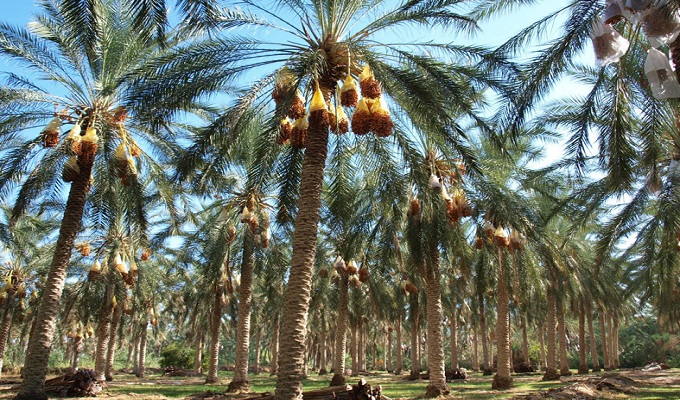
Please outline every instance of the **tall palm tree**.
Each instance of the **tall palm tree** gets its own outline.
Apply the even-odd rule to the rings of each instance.
[[[394,4],[350,0],[334,2],[277,2],[267,9],[253,1],[244,1],[220,18],[217,27],[229,28],[237,26],[267,27],[282,34],[259,36],[261,29],[251,30],[255,37],[233,36],[197,44],[178,53],[147,75],[147,97],[164,99],[167,104],[184,104],[189,100],[235,81],[245,71],[270,69],[264,76],[251,82],[237,97],[236,104],[212,129],[219,137],[221,131],[237,126],[244,110],[251,105],[268,110],[271,117],[270,129],[263,132],[273,143],[280,120],[288,114],[298,119],[293,145],[300,147],[307,126],[304,155],[299,175],[299,197],[296,210],[286,210],[296,217],[291,266],[282,321],[281,350],[276,394],[278,399],[291,399],[300,396],[304,362],[306,328],[325,165],[328,152],[330,124],[326,108],[336,94],[338,82],[358,73],[368,64],[375,73],[372,77],[367,69],[363,107],[355,120],[354,133],[362,134],[373,129],[377,135],[389,135],[392,125],[382,105],[375,106],[377,123],[371,127],[366,124],[374,115],[367,112],[366,101],[372,102],[383,90],[394,113],[404,120],[393,128],[398,145],[408,146],[407,124],[415,126],[424,134],[437,136],[440,143],[459,149],[463,132],[451,116],[474,115],[468,100],[477,97],[466,95],[487,86],[503,89],[488,73],[500,64],[481,49],[440,43],[381,42],[378,35],[409,25],[425,25],[449,32],[463,32],[476,29],[474,21],[463,15],[460,1],[429,2],[417,1]],[[172,86],[173,80],[153,80],[154,73],[180,63],[187,68],[202,67],[193,77],[194,87],[182,92],[163,89]],[[468,68],[467,63],[455,64],[443,59],[460,52],[483,62],[484,68]],[[299,88],[303,94],[311,94],[319,88],[308,123],[304,121],[304,101],[296,94]],[[354,82],[354,90],[346,90],[344,105],[355,105],[358,88]],[[267,99],[272,91],[279,107],[271,107]],[[174,79],[185,81],[185,76],[177,75]],[[435,59],[431,54],[442,54]],[[372,138],[363,139],[372,143]]]
[[[0,89],[3,113],[1,121],[4,148],[9,152],[0,165],[0,185],[4,193],[18,181],[22,183],[13,212],[13,219],[17,218],[35,201],[43,198],[60,199],[63,194],[57,171],[63,171],[63,177],[70,185],[60,231],[37,317],[38,324],[27,351],[25,377],[17,398],[44,398],[43,385],[67,268],[76,236],[80,230],[87,196],[93,183],[121,180],[129,193],[135,193],[137,201],[128,204],[127,213],[144,219],[145,188],[137,178],[137,170],[156,172],[155,186],[171,214],[175,214],[173,200],[168,190],[169,182],[161,176],[163,171],[144,150],[158,150],[158,155],[166,154],[174,149],[172,141],[176,134],[161,116],[149,114],[154,105],[131,102],[135,90],[124,77],[157,51],[156,44],[141,38],[129,17],[129,9],[112,2],[93,2],[90,11],[99,17],[85,21],[73,18],[68,2],[54,2],[44,1],[42,14],[26,28],[17,28],[4,24],[0,28],[0,55],[27,68],[10,76]],[[61,123],[74,124],[66,139],[60,140]],[[37,138],[30,130],[52,118]],[[144,223],[138,228],[144,231],[148,226]]]

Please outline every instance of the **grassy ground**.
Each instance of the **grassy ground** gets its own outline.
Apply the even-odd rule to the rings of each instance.
[[[119,375],[117,380],[109,385],[108,394],[112,396],[134,393],[140,396],[149,395],[159,395],[169,398],[183,398],[189,395],[209,391],[221,393],[226,391],[226,386],[231,379],[231,373],[220,372],[220,384],[204,385],[202,378],[168,378],[157,375],[153,375],[144,380],[140,380],[130,375]],[[542,382],[540,374],[514,375],[515,387],[508,391],[491,391],[491,377],[473,373],[469,379],[450,383],[451,394],[446,399],[509,399],[517,395],[534,393],[568,385],[582,378],[575,376],[560,381]],[[382,385],[384,395],[396,399],[404,399],[423,398],[427,381],[409,381],[402,377],[385,374],[373,374],[363,377],[373,386]],[[671,380],[645,382],[636,387],[636,392],[628,395],[622,394],[610,395],[601,398],[632,399],[680,399],[680,372],[675,371],[663,376],[670,376]],[[251,392],[255,393],[274,392],[276,380],[267,374],[250,375]],[[303,382],[305,390],[310,390],[327,387],[331,375],[321,376],[313,375]],[[349,377],[347,382],[352,384],[362,377]],[[592,374],[588,377],[596,376]]]
[[[191,377],[164,377],[160,373],[150,374],[143,380],[129,374],[117,374],[114,380],[100,397],[112,400],[135,399],[181,399],[191,395],[210,391],[214,393],[224,393],[231,378],[231,372],[220,372],[220,382],[216,384],[206,385],[203,378]],[[451,394],[441,400],[466,399],[511,399],[515,396],[533,393],[566,386],[587,378],[576,375],[559,381],[543,382],[540,374],[514,375],[515,387],[508,391],[491,391],[491,376],[483,376],[479,373],[472,373],[469,379],[450,383]],[[604,393],[602,398],[611,399],[680,399],[680,371],[672,370],[654,374],[644,374],[637,372],[623,372],[623,375],[628,376],[636,381],[634,392],[630,394],[614,393]],[[428,381],[409,381],[402,377],[379,373],[358,377],[348,377],[347,382],[353,385],[360,378],[364,378],[373,386],[382,385],[384,395],[394,399],[407,399],[422,398]],[[276,378],[266,374],[250,375],[251,393],[274,392]],[[304,390],[310,390],[327,387],[332,375],[318,376],[314,374],[304,381]],[[0,385],[0,399],[10,399],[16,392],[16,378],[14,384]],[[594,373],[586,377],[598,377]],[[8,376],[3,376],[4,379],[13,380]]]

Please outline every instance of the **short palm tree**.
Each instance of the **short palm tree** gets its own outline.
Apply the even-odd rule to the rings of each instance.
[[[70,184],[60,231],[40,307],[37,312],[38,324],[28,346],[25,375],[18,398],[44,398],[43,387],[51,345],[67,268],[76,237],[79,232],[90,187],[95,186],[93,206],[104,204],[99,196],[107,196],[104,188],[122,184],[128,194],[125,214],[143,221],[137,228],[144,232],[148,226],[144,206],[149,199],[145,195],[146,188],[137,177],[148,172],[155,175],[154,188],[158,190],[156,198],[162,201],[171,215],[176,215],[169,182],[163,175],[164,171],[150,155],[152,148],[156,156],[165,155],[178,149],[173,143],[178,131],[172,129],[168,120],[152,111],[154,105],[133,102],[135,89],[125,77],[160,50],[154,42],[144,39],[135,28],[128,8],[113,2],[93,1],[89,11],[99,17],[84,21],[74,17],[70,2],[45,1],[41,3],[43,12],[26,28],[17,28],[4,24],[0,26],[0,55],[25,69],[9,75],[0,90],[2,117],[0,121],[3,149],[9,152],[0,165],[0,186],[6,195],[20,182],[19,192],[13,212],[14,221],[35,201],[45,199],[60,200],[65,195],[59,174]],[[65,138],[61,136],[61,124],[70,124],[71,130]],[[32,130],[41,125],[45,126],[40,134]]]

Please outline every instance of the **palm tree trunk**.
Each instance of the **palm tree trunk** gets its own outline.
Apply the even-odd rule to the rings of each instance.
[[[270,368],[271,370],[271,375],[274,375],[278,373],[278,367],[279,341],[280,329],[279,320],[278,316],[275,316],[273,324],[273,331],[272,336],[271,351],[272,355]]]
[[[557,357],[556,348],[556,304],[553,289],[549,287],[547,290],[547,319],[546,323],[547,335],[547,351],[546,370],[542,380],[558,380],[560,375],[557,371],[556,355]]]
[[[105,378],[108,382],[113,380],[112,374],[113,376],[115,353],[115,347],[117,336],[117,331],[121,321],[122,315],[122,310],[124,302],[120,302],[122,303],[117,304],[113,311],[113,315],[109,333],[109,340],[106,358]]]
[[[320,367],[320,333],[319,335],[318,333],[314,335],[313,344],[314,342],[313,349],[313,369],[317,371]]]
[[[67,336],[63,342],[64,354],[64,355],[65,360],[69,363],[69,367],[73,356],[73,348],[72,344],[73,338],[68,338]]]
[[[322,313],[321,317],[321,321],[320,344],[320,358],[319,365],[320,363],[319,375],[324,375],[328,373],[326,368],[327,364],[326,353],[326,338],[327,334],[326,331],[325,319]]]
[[[419,349],[420,345],[419,340],[419,332],[420,318],[419,316],[420,310],[418,302],[418,293],[412,293],[409,295],[411,298],[410,306],[411,332],[410,338],[411,350],[411,370],[409,379],[414,380],[420,380],[420,372],[421,368],[419,354]]]
[[[606,315],[602,309],[598,317],[600,326],[601,342],[603,354],[604,362],[604,370],[608,371],[612,369],[610,361],[609,352],[608,340],[607,335],[606,324],[605,319],[606,321]]]
[[[613,332],[611,336],[613,344],[613,352],[612,350],[613,358],[613,364],[614,368],[618,369],[620,365],[619,352],[619,320],[618,315],[615,314],[613,317]]]
[[[260,366],[261,344],[261,340],[262,330],[261,328],[257,328],[255,338],[254,361],[254,374],[257,374],[256,375],[260,373]]]
[[[585,312],[584,307],[582,302],[579,303],[579,363],[578,374],[587,374],[589,370],[587,362],[587,348],[585,334]]]
[[[292,400],[300,398],[302,394],[303,365],[305,364],[305,342],[307,318],[311,293],[313,270],[317,240],[317,234],[321,201],[321,195],[327,152],[329,129],[328,124],[310,124],[302,166],[299,190],[298,211],[295,223],[290,273],[285,298],[283,312],[279,367],[275,396],[277,400]],[[331,94],[335,91],[336,81],[328,82],[321,77],[320,88],[326,101],[330,100]],[[336,369],[336,376],[341,369]]]
[[[511,354],[509,328],[509,297],[507,283],[506,267],[503,261],[502,247],[498,247],[497,251],[499,272],[497,287],[498,318],[496,327],[497,353],[497,372],[494,377],[492,384],[492,389],[499,390],[504,390],[513,387],[510,364],[511,358]]]
[[[101,381],[105,380],[106,375],[107,353],[109,346],[109,336],[111,328],[112,306],[112,301],[113,293],[110,281],[110,273],[104,277],[106,286],[105,291],[105,300],[99,312],[99,321],[97,329],[97,343],[95,353],[95,379]],[[109,266],[109,271],[114,271],[113,264],[113,257],[110,257]]]
[[[138,377],[139,371],[139,346],[141,338],[141,329],[139,329],[139,330],[135,335],[135,337],[133,341],[134,345],[133,350],[133,374]]]
[[[599,361],[599,357],[597,347],[597,342],[594,329],[593,318],[592,306],[588,303],[586,310],[586,315],[588,326],[589,333],[590,337],[590,349],[591,357],[593,365],[593,372],[599,372],[601,369]]]
[[[402,336],[402,315],[400,310],[397,315],[395,326],[396,336],[396,346],[395,344],[396,352],[396,365],[393,372],[397,375],[401,375],[403,371],[403,354],[402,345],[403,341]]]
[[[560,374],[564,376],[570,376],[571,372],[569,368],[569,364],[567,348],[567,338],[563,301],[557,301],[557,314],[558,324],[559,344]]]
[[[72,250],[74,246],[75,239],[82,225],[82,217],[87,195],[90,188],[90,177],[95,155],[89,152],[78,157],[77,162],[80,172],[71,185],[58,237],[37,314],[36,320],[39,324],[29,340],[27,352],[24,364],[24,376],[16,400],[38,400],[47,399],[44,389],[49,357],[60,307],[60,303]]]
[[[494,346],[493,346],[495,338],[495,334],[494,330],[490,328],[488,331],[488,334],[486,338],[488,343],[489,349],[489,357],[491,365],[491,370],[498,367],[497,366],[497,357],[495,357],[494,352]],[[495,360],[495,365],[494,363]]]
[[[206,383],[215,383],[219,381],[218,376],[219,346],[222,310],[222,289],[221,285],[216,283],[214,286],[214,300],[210,325],[210,356],[208,368],[208,373],[206,379]]]
[[[202,371],[202,333],[196,332],[194,340],[195,351],[194,360],[194,373],[201,373]]]
[[[358,372],[360,373],[365,372],[366,368],[365,367],[365,357],[366,351],[364,329],[363,322],[363,318],[364,317],[360,316],[358,326]]]
[[[478,333],[478,329],[476,325],[474,325],[473,336],[472,334],[473,348],[473,370],[478,372],[480,368],[479,364]]]
[[[443,316],[441,295],[439,261],[439,251],[438,246],[434,245],[431,249],[431,265],[427,269],[425,275],[427,305],[426,303],[427,321],[427,346],[429,377],[429,383],[426,389],[426,397],[435,397],[450,393],[446,381],[444,347],[442,325]]]
[[[456,317],[457,312],[454,310],[453,314],[455,314],[451,317],[450,324],[450,337],[451,359],[451,369],[455,370],[459,367],[458,358],[458,354],[457,331],[457,315]]]
[[[139,356],[138,368],[138,372],[137,376],[140,378],[144,378],[145,376],[146,350],[147,346],[148,324],[148,320],[145,316],[141,325],[138,356]]]
[[[74,340],[73,347],[73,356],[71,364],[71,368],[74,373],[78,368],[80,353],[82,352],[83,348],[83,341],[81,336],[77,336]]]
[[[330,386],[344,385],[345,381],[344,375],[345,367],[345,355],[347,340],[346,336],[348,307],[349,294],[348,291],[348,277],[344,273],[340,275],[339,302],[337,321],[337,327],[335,333],[336,337],[335,341],[334,360],[333,366],[334,374],[331,380]]]
[[[521,323],[522,335],[522,344],[523,362],[527,368],[531,367],[531,362],[530,358],[528,338],[527,329],[527,318],[525,313],[522,313]]]
[[[492,373],[490,357],[490,351],[487,338],[487,331],[485,309],[483,293],[478,293],[479,301],[480,323],[481,336],[482,340],[482,346],[483,358],[481,367],[483,371],[483,375],[491,375]]]
[[[302,379],[306,379],[308,375],[307,376],[308,366],[308,358],[304,358],[304,360],[302,368]],[[309,356],[310,342],[311,341],[310,337],[307,337],[305,347],[305,352],[304,356],[307,357]],[[309,331],[309,328],[307,328],[307,331]]]
[[[125,367],[126,370],[128,368],[132,359],[135,347],[135,338],[133,334],[129,341],[128,348],[128,352]],[[133,370],[133,374],[137,372]]]
[[[393,351],[392,334],[392,327],[388,325],[387,327],[386,334],[385,358],[386,371],[391,373],[394,369],[393,368],[393,359],[392,355]]]
[[[357,336],[357,324],[353,320],[350,324],[350,349],[351,367],[352,373],[351,371],[351,376],[358,376],[358,367]]]
[[[2,323],[0,326],[0,377],[2,374],[2,368],[4,364],[4,355],[10,332],[12,324],[11,324],[14,311],[14,303],[12,296],[8,296],[5,301],[2,319]]]
[[[234,376],[228,387],[228,392],[249,392],[250,388],[248,380],[248,375],[249,359],[252,292],[253,292],[252,284],[254,261],[254,249],[253,232],[247,225],[244,234],[241,275],[241,282],[239,292],[239,296],[236,339],[236,358],[235,363]]]
[[[540,370],[545,371],[547,370],[547,365],[545,347],[544,329],[543,326],[539,325],[537,327],[538,335],[539,333],[540,345],[541,358],[540,363]]]

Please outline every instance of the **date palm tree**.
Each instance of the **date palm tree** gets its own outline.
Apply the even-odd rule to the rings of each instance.
[[[637,259],[628,272],[635,277],[634,290],[646,301],[654,305],[660,320],[669,325],[678,325],[680,315],[667,296],[658,297],[662,293],[677,293],[678,282],[660,277],[677,275],[679,263],[676,252],[678,219],[676,203],[678,194],[677,162],[680,158],[677,121],[677,100],[656,98],[644,67],[653,42],[646,35],[660,20],[611,19],[611,27],[630,43],[628,50],[617,63],[603,66],[581,65],[578,59],[587,48],[594,23],[601,20],[606,1],[570,1],[553,14],[525,29],[505,43],[499,50],[512,53],[522,48],[526,40],[560,15],[566,16],[560,37],[538,52],[523,68],[525,72],[518,106],[506,117],[513,129],[522,125],[528,112],[536,107],[563,74],[577,78],[587,86],[584,95],[551,103],[534,123],[543,128],[568,130],[565,157],[554,167],[568,170],[578,189],[559,204],[577,225],[585,226],[605,207],[611,210],[611,203],[616,201],[615,215],[597,219],[602,228],[598,236],[594,266],[596,270],[611,257],[617,257],[616,246],[634,235],[637,241],[626,254]],[[659,47],[661,57],[668,56],[677,71],[680,40]],[[524,3],[538,3],[508,0],[500,2],[489,2],[478,9],[479,15]],[[679,6],[676,1],[660,0],[650,5],[663,15],[675,14]],[[604,178],[594,179],[587,174],[592,171],[604,172]],[[678,75],[668,68],[667,74]]]
[[[58,226],[54,219],[45,217],[48,214],[38,215],[24,215],[11,225],[7,222],[11,219],[11,207],[4,205],[0,208],[2,212],[2,221],[0,225],[0,250],[3,256],[0,260],[0,274],[4,283],[0,296],[0,372],[4,361],[4,354],[15,317],[25,305],[27,295],[36,296],[35,279],[38,271],[44,267],[47,254],[51,249],[48,243]]]
[[[155,198],[162,202],[171,216],[177,214],[169,180],[163,176],[164,171],[151,156],[163,157],[179,148],[173,142],[181,131],[173,129],[169,121],[151,111],[155,106],[133,102],[134,90],[126,76],[160,50],[154,42],[143,39],[130,17],[130,9],[115,2],[92,2],[89,12],[98,16],[84,22],[73,16],[70,2],[43,1],[41,14],[25,28],[0,25],[0,56],[26,68],[10,74],[0,88],[2,145],[7,155],[0,164],[0,187],[4,195],[9,195],[19,182],[12,218],[16,220],[37,201],[66,199],[61,226],[37,315],[36,329],[30,340],[26,357],[25,376],[17,398],[45,398],[43,391],[45,375],[68,265],[76,237],[80,230],[90,188],[94,187],[91,205],[96,209],[106,204],[107,188],[122,184],[126,199],[125,215],[141,221],[136,228],[143,232],[149,227],[144,204],[148,203],[147,187],[138,178],[138,174],[154,173]],[[59,172],[70,184],[67,197]],[[71,131],[63,138],[61,124],[69,125]],[[33,130],[41,125],[45,126],[41,133]]]
[[[382,136],[389,134],[392,123],[395,140],[389,142],[407,149],[410,145],[406,126],[416,126],[419,132],[436,137],[438,143],[460,149],[464,133],[454,118],[470,116],[479,121],[470,104],[478,99],[477,89],[490,87],[505,90],[490,74],[503,62],[478,48],[431,42],[382,42],[379,35],[404,26],[421,25],[440,28],[449,32],[464,32],[474,30],[476,26],[473,20],[464,15],[461,1],[428,2],[416,1],[392,4],[353,0],[332,2],[276,2],[273,7],[265,8],[255,1],[233,2],[240,5],[219,18],[218,29],[242,26],[263,27],[279,31],[279,35],[260,35],[265,30],[253,29],[247,35],[231,36],[200,42],[178,51],[144,76],[148,90],[142,98],[162,99],[167,104],[184,104],[217,88],[228,86],[248,70],[266,71],[262,78],[253,80],[238,93],[233,108],[211,127],[218,141],[222,137],[233,137],[245,110],[251,106],[267,111],[271,121],[268,129],[262,132],[273,143],[282,118],[288,114],[298,118],[299,134],[304,131],[305,102],[297,95],[297,89],[308,96],[318,88],[318,96],[308,122],[304,152],[296,151],[302,163],[299,173],[299,195],[296,209],[287,211],[296,217],[292,259],[281,329],[279,367],[276,394],[278,399],[291,399],[300,396],[305,354],[306,327],[325,167],[329,146],[341,142],[329,137],[331,127],[326,109],[334,98],[339,104],[338,83],[369,65],[375,75],[366,74],[366,99],[375,99],[382,92],[398,121],[389,122],[384,111],[380,112],[384,126],[374,125]],[[184,91],[169,91],[175,82],[186,81],[186,75],[154,79],[155,74],[171,66],[180,64],[193,71],[193,87]],[[466,54],[481,62],[484,67],[471,69],[467,63],[450,62],[456,54]],[[362,112],[358,117],[353,133],[364,133]],[[273,92],[279,106],[274,108],[268,100]],[[372,144],[380,141],[369,135],[363,141]],[[302,140],[296,140],[295,146],[302,147]],[[345,104],[354,105],[347,95]],[[329,109],[336,110],[334,101]]]

